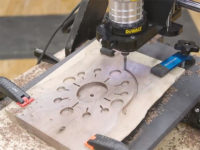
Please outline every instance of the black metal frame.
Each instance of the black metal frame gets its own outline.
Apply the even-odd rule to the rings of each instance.
[[[67,56],[83,43],[88,40],[89,40],[93,39],[96,35],[96,28],[102,21],[106,12],[106,11],[108,4],[108,0],[82,0],[80,6],[79,10],[76,14],[74,18],[74,20],[72,26],[68,35],[67,42],[65,49],[66,56]],[[66,29],[67,28],[63,29],[66,30]]]
[[[156,117],[148,126],[145,122],[144,124],[140,125],[140,131],[143,131],[142,132],[139,137],[136,138],[130,145],[130,150],[150,150],[154,148],[169,131],[179,123],[194,106],[199,102],[200,98],[199,87],[200,89],[200,81],[197,73],[196,75],[195,73],[199,68],[198,66],[194,66],[189,69],[194,73],[191,76],[185,75],[183,76],[172,86],[177,89],[177,92],[173,93],[173,94],[170,98],[168,103],[166,103],[163,107],[163,111],[158,115],[160,116]],[[196,62],[200,62],[200,58],[196,58]],[[163,99],[166,96],[164,95]]]
[[[135,138],[134,139],[129,141],[130,150],[150,150],[154,148],[168,132],[176,126],[186,115],[200,100],[200,91],[199,93],[200,84],[199,75],[195,72],[200,69],[200,66],[196,65],[195,65],[188,69],[189,70],[194,73],[191,74],[193,75],[183,75],[173,86],[177,91],[173,93],[166,104],[158,105],[154,106],[157,110],[161,110],[163,111],[159,113],[159,116],[152,120],[151,124],[146,124],[146,122],[142,122],[138,127],[140,134],[139,136],[134,136],[138,132],[134,132],[130,135]],[[162,60],[176,52],[176,51],[171,48],[171,47],[156,43],[158,44],[147,47],[147,45],[140,51],[143,53],[148,54]],[[196,62],[198,63],[200,62],[200,58],[199,57],[195,57]],[[168,97],[167,93],[158,101],[162,101],[166,96]],[[164,51],[160,51],[161,48]],[[126,139],[123,141],[126,142]],[[164,53],[162,52],[165,51]]]

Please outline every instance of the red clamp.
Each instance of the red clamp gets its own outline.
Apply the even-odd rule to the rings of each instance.
[[[85,146],[91,150],[130,150],[126,145],[121,142],[108,137],[102,135],[96,134],[96,135],[91,137],[85,144]]]
[[[34,101],[34,98],[30,98],[24,97],[22,98],[24,101],[24,103],[20,104],[22,103],[17,102],[17,103],[20,107],[24,107],[28,105]]]
[[[91,144],[90,146],[89,141],[95,140],[96,138],[96,136],[93,136],[89,139],[90,140],[85,143],[85,146],[91,150],[95,150],[95,149]]]

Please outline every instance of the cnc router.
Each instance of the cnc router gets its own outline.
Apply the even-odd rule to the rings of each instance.
[[[124,62],[126,65],[126,59],[127,55],[131,52],[136,51],[154,37],[155,35],[160,34],[164,36],[176,36],[182,33],[183,26],[174,22],[181,16],[181,7],[184,7],[199,12],[199,3],[193,1],[187,0],[160,0],[135,0],[126,0],[122,1],[118,0],[109,0],[109,11],[107,14],[106,11],[108,4],[108,0],[103,1],[91,1],[85,4],[85,8],[79,10],[79,12],[76,16],[74,23],[77,26],[73,26],[69,35],[66,47],[66,55],[74,51],[75,48],[87,39],[91,39],[96,37],[102,45],[101,53],[110,56],[114,56],[115,51],[120,51],[124,57]],[[192,52],[199,52],[199,47],[193,42],[189,41],[179,40],[175,46],[176,50],[180,51],[179,53],[165,61],[161,64],[151,69],[153,73],[158,76],[162,77],[168,73],[172,69],[179,65],[185,61],[187,61],[186,64],[193,64],[194,62],[193,58],[188,55]],[[67,22],[63,28],[65,31],[72,22]],[[178,58],[171,63],[167,63],[173,58]],[[82,7],[84,4],[82,2]],[[103,20],[104,14],[105,16]]]
[[[34,52],[39,58],[39,62],[44,61],[52,63],[57,63],[49,73],[61,66],[63,61],[66,61],[71,53],[77,53],[76,49],[87,41],[96,38],[101,43],[102,47],[100,51],[102,54],[110,57],[114,56],[116,52],[120,52],[124,58],[124,70],[129,71],[126,66],[127,57],[131,52],[140,51],[153,57],[159,55],[164,61],[151,69],[151,73],[159,77],[163,77],[169,73],[173,69],[178,66],[194,71],[198,70],[194,63],[200,61],[200,59],[190,56],[190,52],[199,52],[199,48],[194,42],[190,41],[181,40],[177,42],[174,47],[178,52],[174,54],[174,51],[167,47],[155,46],[151,48],[158,49],[159,52],[145,50],[141,51],[140,48],[158,34],[165,36],[176,36],[182,33],[183,26],[174,22],[181,16],[181,11],[182,7],[200,12],[200,4],[190,0],[109,0],[109,10],[108,8],[108,0],[83,0],[69,16],[67,20],[60,26],[63,30],[63,32],[68,32],[67,44],[65,48],[66,59],[60,62],[52,56],[46,54],[47,46],[44,51],[38,49]],[[189,110],[193,108],[198,101],[200,94],[194,89],[199,89],[200,82],[197,75],[192,78],[183,75],[180,80],[176,82],[174,86],[178,88],[178,92],[170,98],[175,99],[164,106],[165,109],[162,114],[149,125],[142,122],[138,128],[142,128],[145,132],[139,136],[135,141],[129,142],[129,146],[125,145],[127,139],[121,142],[98,134],[92,137],[85,145],[92,150],[143,150],[152,149],[169,130],[184,117]],[[34,100],[22,90],[17,87],[6,79],[2,78],[0,81],[1,85],[0,89],[2,93],[9,96],[23,107],[30,103]],[[37,79],[28,85],[29,88],[46,76],[48,72],[44,76]],[[187,96],[179,98],[184,93],[186,88],[193,97],[187,97]],[[157,129],[157,124],[164,121],[165,123],[161,128]],[[180,105],[182,106],[178,111],[175,107]],[[198,123],[196,117],[192,122]],[[130,137],[137,133],[133,132],[130,136]],[[150,142],[147,137],[152,137]],[[165,57],[173,53],[169,58]]]

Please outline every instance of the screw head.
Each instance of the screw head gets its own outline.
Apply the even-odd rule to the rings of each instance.
[[[199,114],[200,110],[199,108],[195,108],[194,110],[197,114],[198,112]]]

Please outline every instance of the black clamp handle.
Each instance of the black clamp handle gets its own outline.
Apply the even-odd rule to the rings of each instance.
[[[24,91],[14,83],[12,82],[8,79],[4,77],[0,77],[0,93],[1,93],[7,96],[16,102],[22,107],[24,107],[32,102],[34,99],[32,98]]]
[[[59,62],[59,58],[58,60],[55,56],[48,54],[44,53],[44,50],[43,50],[36,48],[34,51],[35,58],[36,56],[38,59],[38,61],[43,54],[42,61],[52,64],[55,64]]]
[[[85,143],[86,147],[87,147],[91,150],[129,150],[127,146],[121,142],[118,141],[108,137],[102,135],[96,134],[95,136],[91,137],[87,143]]]
[[[199,46],[197,46],[195,42],[191,41],[180,40],[175,44],[174,48],[177,50],[180,50],[182,54],[187,55],[188,55],[192,52],[199,52],[199,48],[200,50]]]

